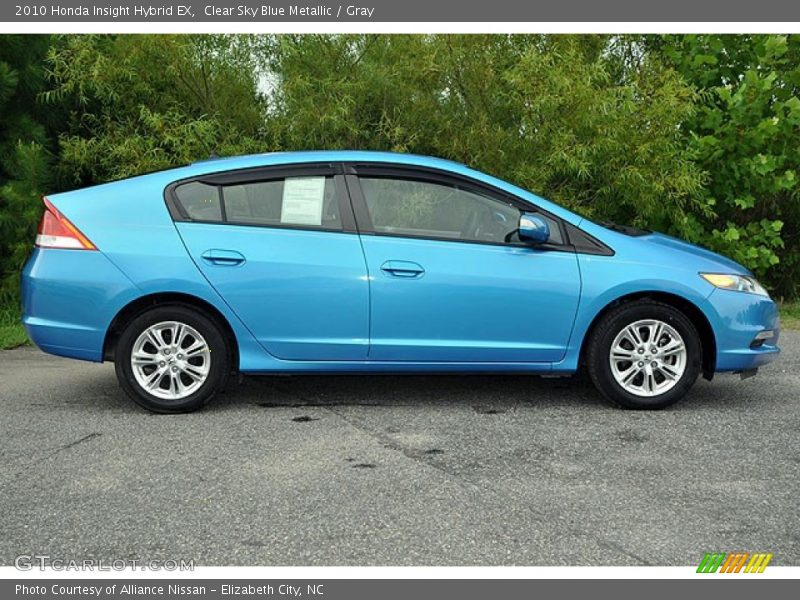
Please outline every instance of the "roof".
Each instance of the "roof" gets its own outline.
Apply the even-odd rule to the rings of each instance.
[[[212,158],[195,162],[186,166],[168,169],[94,187],[98,191],[102,191],[106,186],[143,184],[155,186],[163,189],[173,181],[219,172],[287,164],[310,163],[356,162],[373,162],[425,167],[456,173],[488,184],[528,201],[575,224],[580,221],[581,217],[524,189],[485,173],[473,169],[461,163],[441,158],[412,154],[388,152],[348,150],[276,152],[230,157]]]
[[[214,157],[193,162],[189,167],[200,167],[204,170],[208,167],[227,169],[234,169],[258,166],[277,165],[285,163],[320,162],[356,162],[365,161],[437,167],[451,169],[455,166],[466,167],[463,163],[441,158],[415,154],[379,151],[341,150],[316,150],[308,151],[278,152],[255,154],[231,157]]]

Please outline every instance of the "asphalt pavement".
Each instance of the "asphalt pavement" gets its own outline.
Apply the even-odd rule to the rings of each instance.
[[[800,332],[784,332],[781,358],[748,381],[729,375],[698,383],[685,401],[661,412],[631,412],[608,407],[590,385],[574,381],[521,376],[335,376],[246,378],[199,414],[156,416],[137,408],[117,386],[112,364],[98,365],[50,357],[31,347],[0,352],[0,564],[10,565],[19,554],[46,554],[56,559],[193,559],[203,565],[696,565],[706,551],[773,551],[775,565],[800,565]]]

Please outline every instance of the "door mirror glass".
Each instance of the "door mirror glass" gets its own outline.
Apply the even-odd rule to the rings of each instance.
[[[541,244],[547,242],[550,237],[550,231],[547,222],[540,216],[534,213],[522,213],[520,216],[518,234],[521,241],[533,244]]]

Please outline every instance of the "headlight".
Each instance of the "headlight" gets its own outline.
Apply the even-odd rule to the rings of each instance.
[[[768,293],[754,278],[742,275],[711,273],[700,273],[700,276],[716,287],[723,289],[751,293],[759,295],[768,296]]]

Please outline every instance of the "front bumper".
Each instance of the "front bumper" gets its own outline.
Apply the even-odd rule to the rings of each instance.
[[[767,297],[735,291],[715,289],[708,298],[714,312],[711,324],[715,332],[717,351],[715,372],[735,372],[756,369],[775,360],[780,352],[778,345],[780,330],[779,316],[777,305]],[[757,339],[767,331],[772,331],[773,335],[761,341]]]

